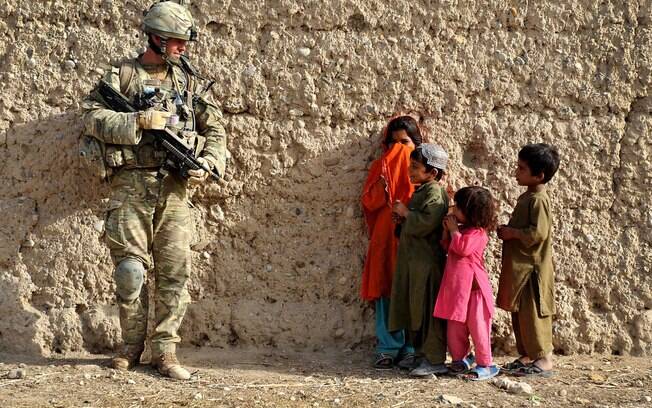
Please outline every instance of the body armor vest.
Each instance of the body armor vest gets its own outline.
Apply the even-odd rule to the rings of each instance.
[[[193,77],[180,68],[169,66],[165,80],[153,79],[137,60],[132,60],[123,63],[120,67],[120,91],[141,111],[152,109],[170,112],[174,115],[166,127],[183,137],[198,153],[203,147],[195,130],[195,116],[192,91],[194,84]],[[165,164],[167,156],[166,152],[150,134],[144,133],[138,145],[106,145],[106,164],[115,170],[119,168],[146,168],[157,169]]]

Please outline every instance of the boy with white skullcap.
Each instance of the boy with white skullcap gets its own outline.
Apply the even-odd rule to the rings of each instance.
[[[445,263],[445,251],[440,244],[442,236],[442,221],[448,210],[448,196],[439,182],[447,168],[448,154],[439,145],[423,143],[411,153],[409,172],[411,182],[418,186],[407,206],[400,202],[396,202],[393,208],[394,218],[400,225],[400,235],[397,264],[393,281],[390,305],[389,330],[405,330],[409,341],[423,358],[409,373],[417,377],[429,377],[433,374],[445,374],[448,370],[445,364],[447,346],[446,341],[446,320],[433,318],[433,311],[443,274]]]

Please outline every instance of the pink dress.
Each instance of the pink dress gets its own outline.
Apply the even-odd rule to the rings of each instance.
[[[442,241],[443,246],[448,250],[448,256],[443,277],[433,315],[438,318],[460,322],[466,322],[469,302],[474,279],[481,294],[486,311],[489,316],[493,316],[494,310],[492,288],[484,264],[484,251],[488,241],[488,236],[483,228],[466,228],[452,234],[450,242]]]

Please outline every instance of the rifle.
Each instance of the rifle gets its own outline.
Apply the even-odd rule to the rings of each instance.
[[[151,129],[143,130],[144,133],[154,136],[168,153],[168,161],[172,167],[178,169],[184,178],[189,178],[188,170],[204,170],[217,181],[221,176],[216,172],[212,170],[207,164],[199,162],[194,154],[193,147],[188,145],[183,139],[167,128],[165,129]],[[139,111],[130,102],[127,98],[108,83],[102,79],[97,87],[97,91],[108,107],[117,112],[123,112],[134,113]]]

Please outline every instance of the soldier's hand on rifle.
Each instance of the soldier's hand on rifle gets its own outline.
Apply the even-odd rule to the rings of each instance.
[[[188,170],[188,174],[190,175],[189,182],[192,184],[196,184],[203,183],[208,177],[208,172],[202,169],[197,170]],[[208,162],[203,158],[199,157],[201,158],[197,158],[197,161],[204,165],[208,166]]]
[[[164,111],[152,110],[144,111],[138,113],[138,124],[141,129],[164,129],[169,119],[172,115],[172,113]]]

